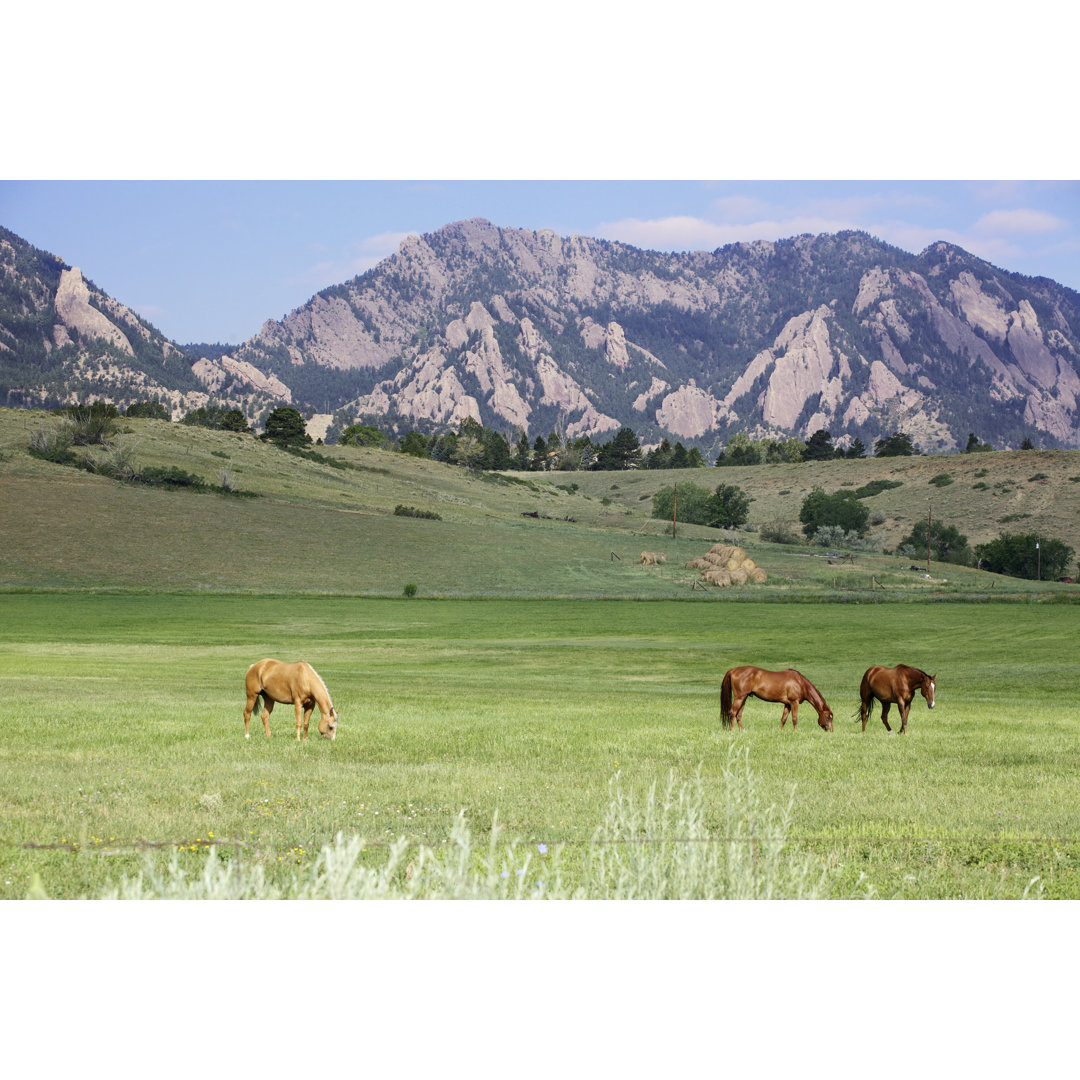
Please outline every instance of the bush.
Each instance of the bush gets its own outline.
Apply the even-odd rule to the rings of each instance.
[[[712,495],[708,490],[690,482],[683,482],[678,485],[678,491],[673,487],[664,487],[653,496],[652,517],[670,521],[674,513],[677,493],[677,520],[681,523],[696,524],[720,528],[735,528],[746,523],[751,499],[736,485],[719,484]]]
[[[880,552],[882,548],[882,540],[878,538],[864,538],[854,531],[845,531],[841,526],[822,526],[816,531],[811,539],[812,544],[832,549],[839,548],[849,550],[871,552]]]
[[[403,593],[404,596],[410,598],[415,597],[417,593],[417,586],[413,583],[408,583],[404,586]]]
[[[800,535],[794,522],[776,520],[764,523],[759,528],[759,538],[768,542],[792,545],[798,544],[804,539]]]
[[[138,402],[130,404],[126,410],[126,416],[130,418],[145,418],[169,421],[171,417],[168,409],[160,401]]]
[[[950,474],[944,473],[940,473],[931,478],[928,482],[929,484],[940,488],[952,484],[954,481]]]
[[[829,495],[817,486],[805,499],[800,510],[800,520],[806,537],[813,537],[823,526],[838,526],[846,533],[853,532],[861,537],[865,534],[869,517],[869,509],[851,493],[839,492]]]
[[[982,569],[1023,579],[1054,579],[1064,576],[1075,555],[1074,549],[1063,542],[1052,538],[1041,538],[1036,534],[1008,534],[1002,533],[997,540],[976,547],[975,554]]]
[[[974,558],[966,536],[959,533],[955,527],[938,522],[930,527],[930,544],[931,558],[937,561],[966,566],[972,565]],[[900,540],[898,549],[909,549],[914,553],[912,557],[925,558],[927,549],[927,522],[920,520],[914,526],[911,532]]]
[[[860,499],[870,498],[884,491],[903,486],[903,482],[899,481],[879,479],[880,480],[874,480],[861,487],[856,489],[853,493],[853,497]]]
[[[394,515],[399,516],[435,520],[442,520],[440,515],[436,512],[398,504],[394,510]]]
[[[73,437],[70,423],[63,423],[56,431],[49,431],[42,427],[31,434],[27,448],[30,455],[36,458],[59,464],[70,465],[75,464],[76,456],[71,449]]]

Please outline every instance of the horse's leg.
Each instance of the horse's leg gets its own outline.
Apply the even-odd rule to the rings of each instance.
[[[271,737],[269,718],[275,703],[271,698],[263,697],[264,707],[261,713],[261,717],[264,727],[266,736]]]
[[[251,715],[259,695],[257,694],[247,696],[245,709],[243,713],[244,731],[245,738],[250,738],[249,725]]]
[[[791,714],[793,733],[796,729],[797,725],[797,714],[799,702],[796,701],[791,704]]]
[[[906,702],[902,700],[898,704],[901,716],[901,726],[900,733],[905,735],[906,731],[908,715],[910,706],[910,700]]]
[[[297,741],[301,741],[301,731],[303,711],[303,706],[298,698],[294,699],[294,703],[296,718],[296,737]]]
[[[784,705],[784,709],[781,718],[781,729],[783,730],[790,711],[790,705],[785,702]],[[794,717],[793,719],[793,730],[794,728]]]
[[[888,721],[888,714],[892,703],[888,701],[882,701],[882,708],[881,719],[887,731],[891,733],[892,729]]]
[[[862,728],[862,732],[865,733],[866,724],[869,710],[869,702],[865,699],[861,699],[860,716]]]
[[[739,730],[742,731],[743,727],[741,720],[741,716],[748,694],[741,697],[736,696],[733,700],[731,715],[737,725]]]
[[[314,708],[314,704],[305,707],[303,723],[303,739],[307,741],[308,735],[309,722]]]

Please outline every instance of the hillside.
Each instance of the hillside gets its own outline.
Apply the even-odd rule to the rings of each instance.
[[[244,345],[186,353],[71,266],[0,229],[0,401],[15,406],[54,404],[98,396],[122,404],[155,397],[169,404],[174,419],[212,397],[259,421],[273,404],[294,404],[328,441],[354,420],[371,420],[394,431],[455,429],[465,416],[502,431],[602,438],[625,425],[648,444],[669,436],[714,455],[733,433],[806,438],[823,427],[842,448],[858,437],[865,445],[903,429],[926,454],[962,449],[971,431],[1001,450],[1030,440],[1039,447],[1080,447],[1080,294],[1048,280],[1004,272],[952,245],[937,242],[915,256],[857,231],[733,245],[712,252],[660,253],[581,236],[565,237],[470,220],[404,240],[398,252],[358,278],[324,290],[280,321],[270,320]]]
[[[890,549],[932,505],[934,519],[958,527],[974,545],[1006,531],[1035,532],[1076,544],[1080,514],[1080,451],[1031,451],[692,470],[543,474],[485,474],[387,451],[350,447],[319,448],[344,468],[290,455],[253,437],[150,420],[124,420],[124,438],[141,466],[174,466],[217,485],[222,474],[252,498],[130,485],[29,456],[25,447],[36,430],[56,424],[56,417],[40,412],[0,409],[0,495],[6,510],[0,530],[0,589],[46,588],[231,591],[400,596],[406,584],[416,584],[420,596],[683,596],[793,598],[838,592],[867,597],[874,583],[880,598],[971,593],[1071,592],[1071,586],[1017,580],[935,563],[928,578],[894,556],[860,554],[829,562],[821,548],[764,543],[756,534],[763,522],[797,519],[802,500],[815,485],[830,491],[886,478],[902,484],[866,500],[885,546]],[[692,590],[698,575],[683,566],[726,535],[718,530],[681,524],[674,542],[650,515],[652,495],[662,486],[690,481],[706,487],[735,482],[753,496],[749,529],[731,534],[769,574],[767,584],[706,594]],[[665,551],[666,565],[645,570],[636,564],[642,549]],[[438,513],[440,520],[396,516],[397,505]],[[944,472],[953,480],[943,487],[929,482]]]

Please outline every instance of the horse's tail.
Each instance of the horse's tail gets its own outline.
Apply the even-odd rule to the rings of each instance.
[[[731,711],[733,696],[731,674],[729,670],[725,675],[722,682],[721,695],[721,717],[723,726],[728,729],[732,728],[733,723]]]
[[[854,718],[855,722],[859,722],[862,717],[862,712],[865,707],[866,711],[866,720],[871,720],[876,699],[870,688],[869,681],[866,674],[864,675],[860,685],[860,704],[856,711]]]

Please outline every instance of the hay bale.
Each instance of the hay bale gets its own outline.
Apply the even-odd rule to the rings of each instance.
[[[740,568],[737,568],[729,571],[731,583],[741,585],[746,583],[750,575]]]
[[[702,556],[704,557],[698,557],[685,564],[685,567],[689,569],[706,570],[711,569],[714,565],[707,559],[709,558]]]
[[[643,551],[640,557],[640,561],[643,566],[648,565],[658,565],[666,562],[666,557],[664,553],[660,552],[653,552]]]
[[[767,579],[767,575],[760,567],[756,567],[751,571],[750,576],[753,582],[758,583],[764,583]]]
[[[741,564],[741,569],[745,570],[749,574],[758,566],[752,558],[746,557]]]

